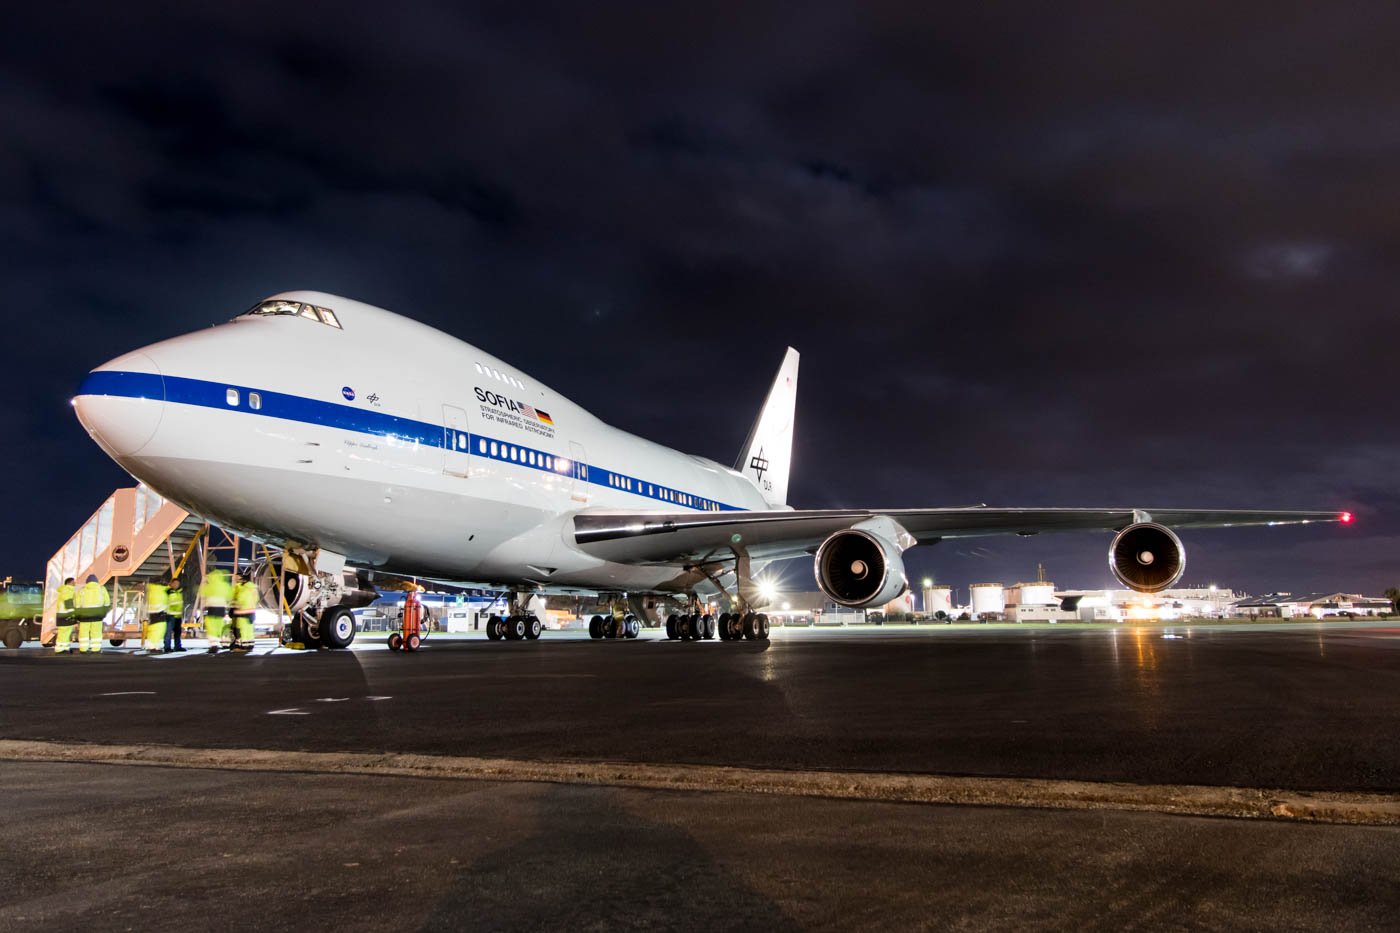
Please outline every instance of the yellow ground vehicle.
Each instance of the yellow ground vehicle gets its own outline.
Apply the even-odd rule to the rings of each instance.
[[[0,583],[0,644],[7,648],[19,648],[25,640],[37,640],[40,636],[43,608],[43,584],[35,582],[15,581],[7,579]]]

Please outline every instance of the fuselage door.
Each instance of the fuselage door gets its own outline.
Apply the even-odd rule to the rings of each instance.
[[[571,441],[569,446],[572,459],[572,480],[571,497],[573,501],[586,505],[591,499],[586,450],[581,444],[575,441]]]
[[[470,451],[471,439],[468,428],[467,414],[463,409],[449,405],[443,405],[444,443],[444,474],[466,478],[470,476]]]

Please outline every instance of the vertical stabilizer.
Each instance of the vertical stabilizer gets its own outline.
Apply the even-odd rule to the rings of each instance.
[[[774,508],[786,507],[791,464],[798,370],[800,355],[795,349],[789,347],[767,397],[734,467],[759,489],[768,505]]]

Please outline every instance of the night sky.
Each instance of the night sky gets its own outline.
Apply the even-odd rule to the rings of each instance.
[[[1358,513],[1356,526],[1188,533],[1188,581],[1258,592],[1399,586],[1393,359],[1400,344],[1400,8],[1393,3],[947,4],[488,4],[457,10],[407,3],[239,3],[12,4],[0,35],[0,275],[6,309],[6,508],[0,572],[30,577],[125,475],[88,440],[66,403],[88,369],[124,351],[229,318],[277,290],[314,288],[355,297],[423,320],[513,362],[622,429],[731,463],[788,343],[803,352],[792,501],[798,507],[968,505],[1346,508]],[[948,542],[909,553],[910,574],[955,584],[1033,579],[1038,561],[1061,587],[1106,585],[1106,534]],[[813,588],[807,564],[787,566],[792,588]],[[383,366],[397,366],[413,347],[385,347]]]

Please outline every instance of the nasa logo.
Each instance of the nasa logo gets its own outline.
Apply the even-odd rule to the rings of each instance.
[[[117,563],[123,563],[129,558],[129,549],[123,545],[118,545],[113,551],[113,561]]]
[[[348,401],[353,401],[355,398],[355,393],[352,387],[346,386],[341,389],[342,396]]]

